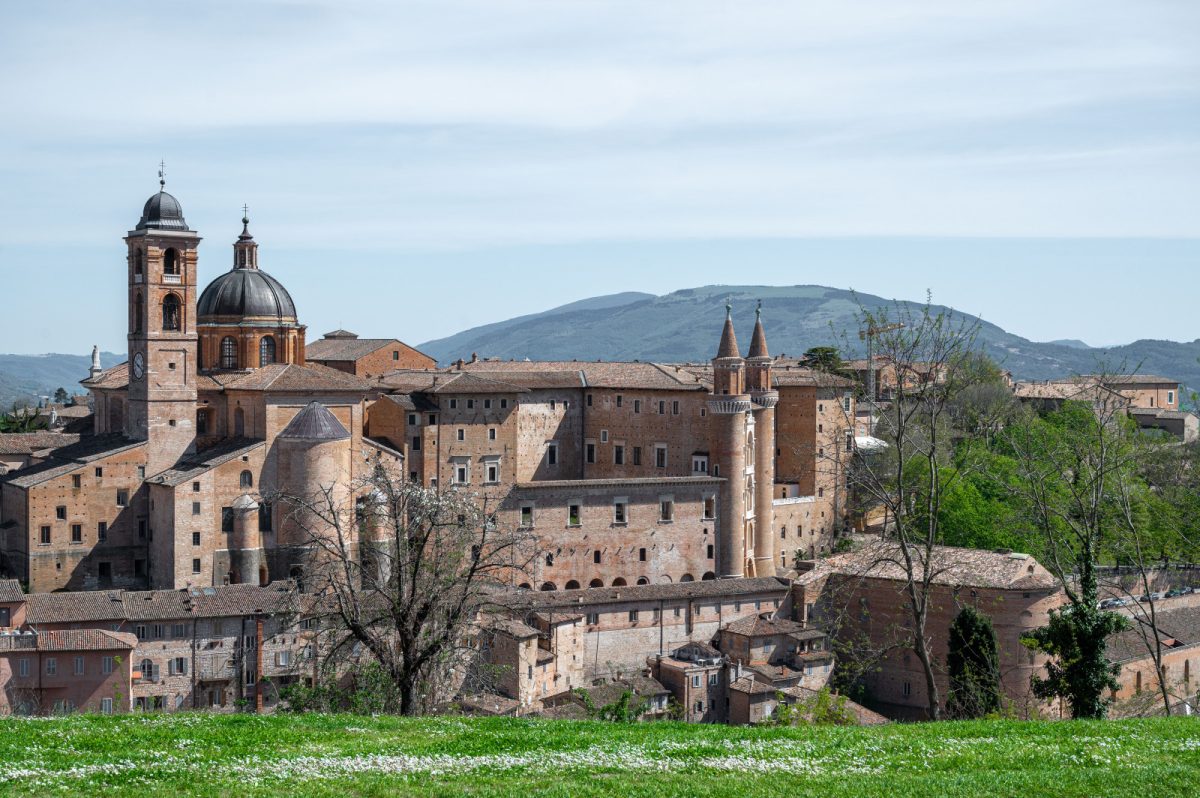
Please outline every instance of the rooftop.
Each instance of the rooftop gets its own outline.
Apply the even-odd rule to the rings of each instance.
[[[327,334],[321,339],[307,343],[305,349],[305,359],[311,361],[344,362],[352,362],[385,348],[399,346],[424,354],[396,339],[366,339],[344,330],[339,330]],[[430,362],[436,362],[434,358],[430,357]]]
[[[1059,586],[1057,579],[1028,554],[939,546],[935,546],[929,563],[933,583],[954,586],[1022,590],[1056,590]],[[807,583],[832,574],[904,581],[906,574],[899,545],[891,541],[875,541],[863,545],[856,551],[831,556],[818,562],[814,569],[801,575],[797,581]],[[923,549],[914,546],[910,551],[916,559],[916,568],[920,569]]]
[[[537,609],[565,609],[596,604],[646,601],[650,600],[719,597],[773,593],[783,594],[788,590],[789,580],[776,577],[755,577],[757,578],[713,580],[647,585],[580,589],[555,591],[508,591],[497,601],[513,608]]]
[[[145,441],[133,441],[120,434],[107,434],[81,438],[78,443],[53,450],[49,459],[41,463],[16,471],[0,480],[19,487],[31,487],[70,473],[88,463],[125,451],[147,445]]]

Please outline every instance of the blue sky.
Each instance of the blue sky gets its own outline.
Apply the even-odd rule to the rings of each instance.
[[[228,268],[242,203],[249,203],[263,266],[290,287],[312,338],[336,326],[416,342],[597,294],[636,290],[658,293],[710,283],[821,284],[904,298],[934,297],[1033,339],[1080,338],[1097,346],[1147,337],[1194,340],[1200,254],[1200,5],[1189,0],[946,2],[526,2],[438,0],[434,2],[42,3],[0,4],[0,291],[22,297],[0,313],[0,352],[124,349],[123,233],[135,224],[162,157],[190,224],[202,233],[202,281]]]

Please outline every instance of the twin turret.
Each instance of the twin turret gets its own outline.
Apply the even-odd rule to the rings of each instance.
[[[750,409],[751,404],[763,407],[774,407],[779,397],[773,387],[772,360],[769,354],[761,317],[761,301],[756,311],[756,321],[747,358],[742,358],[737,342],[732,319],[732,305],[726,304],[726,317],[717,354],[712,361],[713,373],[713,398],[709,403],[713,413],[727,413],[744,412]]]

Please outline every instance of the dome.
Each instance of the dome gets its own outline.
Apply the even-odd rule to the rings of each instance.
[[[206,287],[199,299],[197,311],[199,323],[217,321],[233,318],[240,320],[247,317],[268,319],[283,323],[296,323],[296,312],[294,304],[288,292],[280,282],[258,268],[235,268],[217,278]]]
[[[165,230],[188,231],[189,229],[184,218],[180,203],[174,196],[161,190],[156,194],[150,197],[144,205],[142,216],[135,229],[140,230],[152,229]]]
[[[297,414],[277,437],[281,439],[316,441],[336,441],[350,438],[350,434],[333,413],[320,403],[312,401]]]

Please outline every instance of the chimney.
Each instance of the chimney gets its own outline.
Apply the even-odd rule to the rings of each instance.
[[[478,362],[478,357],[477,353],[473,352],[472,351],[470,363],[474,363]]]

